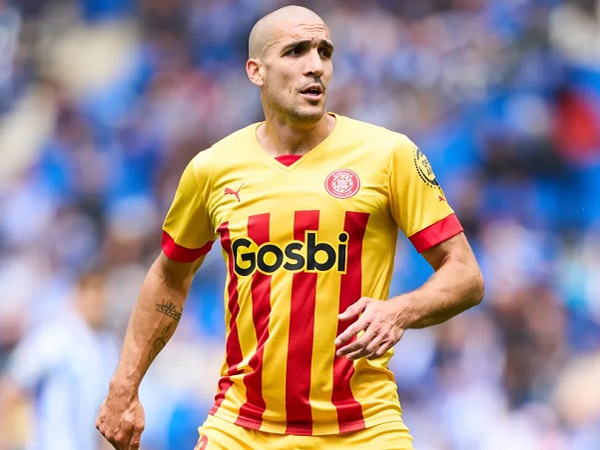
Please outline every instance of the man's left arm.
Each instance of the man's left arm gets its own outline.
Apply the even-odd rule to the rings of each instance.
[[[421,287],[415,290],[384,301],[363,297],[338,316],[343,321],[359,318],[336,338],[337,356],[346,356],[350,359],[358,359],[364,357],[371,359],[381,356],[399,341],[406,329],[427,327],[441,323],[462,312],[480,303],[484,294],[484,282],[479,266],[463,232],[454,236],[422,252],[423,256],[433,268],[435,272]],[[365,332],[354,341],[347,343],[361,331]]]

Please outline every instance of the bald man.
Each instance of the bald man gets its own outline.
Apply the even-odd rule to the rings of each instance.
[[[387,364],[405,329],[436,325],[481,302],[484,284],[474,255],[425,155],[404,135],[326,111],[326,94],[332,74],[333,45],[325,22],[306,7],[288,6],[261,18],[250,33],[247,76],[260,90],[265,120],[241,129],[197,154],[183,172],[175,197],[163,225],[162,252],[147,274],[131,317],[121,357],[95,425],[117,450],[138,450],[145,419],[137,390],[147,369],[175,332],[192,279],[216,239],[220,241],[228,274],[225,288],[226,353],[213,407],[201,428],[196,450],[363,449],[393,450],[412,449],[412,438],[402,419],[396,384]],[[399,228],[432,267],[434,274],[420,289],[390,298],[388,294]]]

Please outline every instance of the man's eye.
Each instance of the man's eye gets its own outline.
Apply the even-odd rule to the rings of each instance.
[[[286,52],[286,55],[299,55],[301,52],[299,47],[294,47]]]
[[[331,58],[332,54],[332,53],[329,49],[325,48],[321,48],[319,52],[320,56],[324,58]]]

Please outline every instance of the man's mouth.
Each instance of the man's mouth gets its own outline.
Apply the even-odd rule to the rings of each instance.
[[[324,91],[324,90],[320,85],[316,84],[312,85],[311,85],[304,89],[300,91],[301,94],[307,97],[314,99],[318,99],[323,95]]]

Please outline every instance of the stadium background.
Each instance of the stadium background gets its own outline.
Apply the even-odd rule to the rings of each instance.
[[[328,109],[404,132],[425,151],[479,258],[488,287],[483,304],[441,326],[406,333],[392,361],[406,419],[420,449],[600,449],[600,84],[600,2],[593,0],[390,0],[368,1],[296,1],[315,10],[328,22],[336,48]],[[159,250],[161,223],[185,163],[197,152],[232,131],[262,118],[258,94],[244,74],[248,31],[259,16],[289,2],[270,0],[69,0],[0,0],[0,368],[26,333],[59,315],[72,282],[80,270],[99,264],[108,269],[110,331],[120,338],[146,269]],[[196,431],[211,403],[222,358],[222,286],[224,274],[216,247],[195,280],[179,330],[148,373],[142,393],[148,420],[143,449],[151,450],[193,448]],[[400,240],[392,292],[407,291],[424,281],[431,271],[405,240]]]

